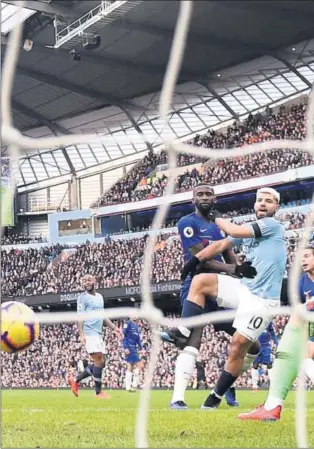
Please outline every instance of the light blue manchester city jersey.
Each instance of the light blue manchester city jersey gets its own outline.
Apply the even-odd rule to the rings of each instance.
[[[77,302],[77,310],[79,313],[86,312],[95,311],[104,309],[104,301],[103,297],[99,292],[94,295],[87,293],[89,292],[84,292],[79,295]],[[84,321],[83,331],[85,335],[89,336],[93,336],[97,335],[102,334],[103,323],[103,319],[101,318],[96,320],[90,320]]]
[[[272,217],[267,217],[249,224],[255,236],[254,238],[238,238],[228,237],[235,246],[241,246],[243,251],[246,256],[247,260],[252,262],[257,271],[257,276],[253,279],[244,278],[240,281],[247,286],[252,293],[260,297],[276,300],[280,300],[281,289],[285,271],[287,254],[286,255],[285,232],[284,226],[279,221]]]

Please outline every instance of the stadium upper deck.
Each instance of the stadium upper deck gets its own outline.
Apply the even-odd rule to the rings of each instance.
[[[108,188],[123,172],[121,166],[139,160],[138,154],[162,144],[160,123],[157,116],[158,94],[161,85],[178,10],[178,2],[132,2],[133,8],[103,25],[99,33],[101,40],[100,47],[93,51],[82,50],[81,43],[69,41],[80,54],[80,60],[71,59],[68,47],[53,48],[55,41],[52,25],[54,14],[74,20],[101,2],[66,2],[53,1],[48,5],[38,4],[37,11],[26,20],[24,37],[32,41],[31,51],[21,51],[15,82],[13,101],[15,125],[29,135],[39,137],[53,133],[94,132],[109,136],[106,145],[87,145],[58,149],[44,149],[40,154],[30,153],[21,157],[19,187],[20,192],[57,183],[67,182],[75,172],[79,178],[100,171],[116,168],[114,176],[108,175]],[[314,78],[314,46],[312,21],[314,7],[311,2],[269,3],[266,9],[261,2],[248,3],[244,2],[200,2],[196,1],[185,58],[174,99],[170,125],[173,130],[173,138],[186,138],[204,130],[240,117],[308,91]],[[281,27],[275,26],[280,14]],[[7,42],[7,34],[2,40],[3,47]],[[7,0],[2,7],[13,2]]]

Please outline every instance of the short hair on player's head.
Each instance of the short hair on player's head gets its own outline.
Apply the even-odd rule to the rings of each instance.
[[[93,278],[91,279],[95,280],[95,277],[93,275],[89,274],[85,274],[81,279],[81,281],[83,281],[87,279],[88,278]]]
[[[208,187],[212,190],[213,194],[215,194],[214,189],[210,184],[205,182],[200,182],[202,183],[199,183],[195,186],[194,187],[193,191],[194,191],[199,187],[204,187],[204,186]]]
[[[303,249],[305,250],[311,250],[313,253],[314,255],[314,244],[310,244]]]
[[[279,204],[280,200],[280,193],[274,189],[273,188],[266,187],[259,189],[258,188],[256,195],[257,198],[260,195],[258,194],[264,193],[272,195],[276,200]]]

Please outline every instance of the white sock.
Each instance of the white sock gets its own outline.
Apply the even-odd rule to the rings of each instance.
[[[133,371],[133,380],[132,387],[136,389],[138,385],[139,381],[139,369],[137,368],[136,367]]]
[[[131,389],[132,381],[133,372],[132,372],[128,370],[127,369],[125,376],[125,386],[127,391]]]
[[[314,383],[314,360],[311,358],[307,358],[303,361],[302,365],[302,368],[301,368],[309,379]]]
[[[256,355],[246,354],[245,359],[244,357],[244,362],[241,370],[241,374],[242,374],[248,370],[256,357]]]
[[[252,381],[252,385],[254,389],[257,389],[258,387],[258,379],[259,381],[258,369],[256,369],[252,368],[251,373]]]
[[[178,357],[176,362],[175,373],[175,381],[173,394],[171,403],[179,401],[184,401],[185,397],[185,392],[189,382],[194,370],[195,362],[199,352],[195,347],[188,346],[180,353]]]
[[[280,405],[281,406],[283,406],[283,401],[282,399],[271,396],[268,396],[268,397],[264,405],[265,410],[271,410],[275,408]]]

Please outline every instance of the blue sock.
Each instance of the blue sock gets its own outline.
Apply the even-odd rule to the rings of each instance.
[[[96,394],[99,394],[101,392],[102,380],[102,373],[103,367],[98,367],[94,366],[93,371],[93,377],[95,384],[95,390]]]
[[[77,375],[76,380],[76,382],[79,382],[93,375],[93,371],[94,365],[92,364],[88,366],[87,366],[85,370]]]
[[[223,370],[214,388],[214,391],[218,397],[222,398],[227,391],[234,383],[237,380],[238,376],[233,376],[228,372],[224,370]]]
[[[196,304],[192,302],[187,299],[187,300],[184,301],[181,316],[183,318],[185,318],[197,316],[203,314],[205,310],[203,308]]]

